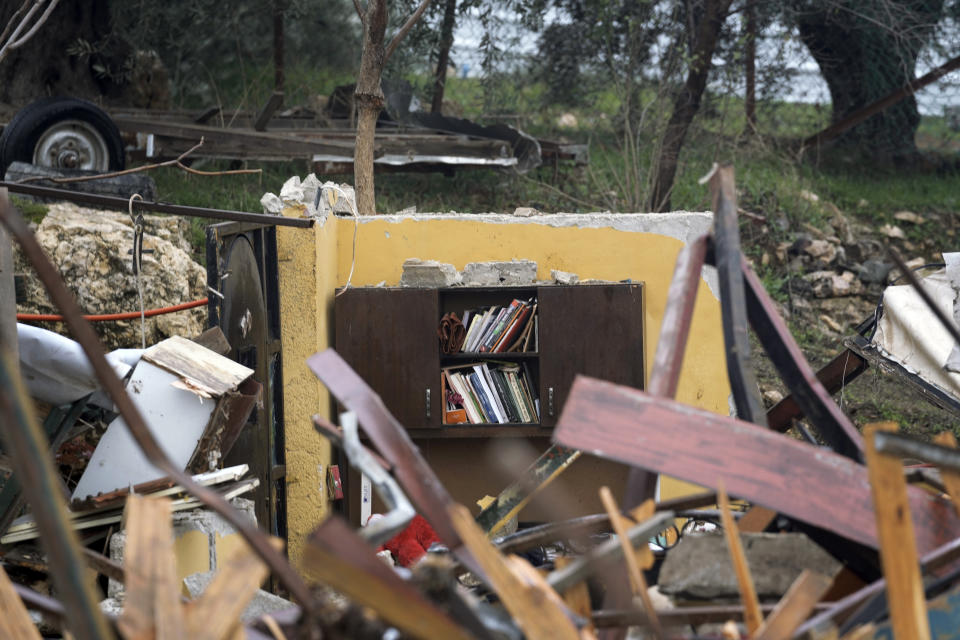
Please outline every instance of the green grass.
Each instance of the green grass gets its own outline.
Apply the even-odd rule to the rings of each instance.
[[[25,219],[29,222],[34,222],[38,224],[41,222],[48,212],[47,206],[42,203],[36,202],[16,195],[10,194],[10,203],[19,210]]]

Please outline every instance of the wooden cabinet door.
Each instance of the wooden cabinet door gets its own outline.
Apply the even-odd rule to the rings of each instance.
[[[540,397],[542,426],[555,426],[575,376],[581,374],[639,388],[644,387],[643,284],[612,284],[603,285],[550,286],[538,288]]]
[[[351,288],[336,297],[334,308],[335,318],[335,349],[381,397],[386,406],[406,428],[440,427],[441,417],[439,345],[436,330],[439,323],[437,290],[433,289],[395,288]]]

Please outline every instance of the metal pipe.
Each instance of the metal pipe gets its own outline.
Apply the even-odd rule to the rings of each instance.
[[[132,205],[135,210],[165,214],[240,222],[250,222],[258,224],[307,228],[312,227],[315,221],[311,218],[297,218],[275,215],[227,210],[135,200]],[[5,187],[11,192],[38,197],[69,201],[82,204],[93,205],[125,212],[129,210],[130,203],[127,199],[111,196],[92,194],[41,186],[0,181],[0,188]]]
[[[912,458],[941,467],[957,471],[960,470],[960,450],[953,448],[925,442],[897,433],[881,431],[877,431],[874,436],[876,450],[881,453],[898,456],[902,458]]]
[[[173,464],[147,427],[141,413],[133,403],[113,369],[104,356],[104,350],[90,324],[83,319],[80,309],[54,266],[47,257],[20,214],[12,206],[6,206],[0,199],[0,221],[20,244],[23,254],[34,267],[50,298],[61,312],[73,336],[83,349],[99,382],[116,406],[134,438],[149,461],[172,478],[188,492],[223,517],[237,529],[250,546],[289,590],[292,596],[306,608],[312,610],[315,600],[310,590],[280,552],[273,548],[267,536],[232,507],[229,502],[216,492],[199,484],[181,468]]]

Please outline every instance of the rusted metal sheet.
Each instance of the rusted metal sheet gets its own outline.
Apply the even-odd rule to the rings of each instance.
[[[846,458],[751,424],[659,398],[634,389],[579,376],[554,435],[555,441],[591,454],[665,474],[708,487],[716,487],[722,480],[730,493],[874,549],[879,548],[866,468]],[[920,488],[908,487],[919,549],[923,554],[960,535],[960,521],[947,501],[932,497]]]

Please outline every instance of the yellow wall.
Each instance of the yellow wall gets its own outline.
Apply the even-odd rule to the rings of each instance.
[[[292,559],[299,558],[304,537],[323,517],[327,499],[320,492],[317,464],[328,465],[329,449],[314,432],[309,421],[310,414],[329,411],[327,396],[304,364],[305,358],[332,341],[330,315],[334,287],[345,285],[353,263],[352,286],[399,283],[404,259],[417,258],[453,263],[461,271],[468,262],[520,259],[537,261],[539,279],[549,279],[552,268],[575,273],[582,279],[623,280],[628,278],[645,283],[646,365],[649,373],[676,256],[684,242],[670,236],[604,227],[549,226],[532,221],[510,223],[479,216],[398,218],[393,216],[365,218],[359,225],[356,257],[353,253],[355,220],[332,217],[310,231],[278,228],[283,349],[284,412],[286,419],[289,547]],[[701,282],[678,393],[680,401],[723,414],[728,413],[728,396],[719,304],[707,285]],[[664,483],[663,496],[675,494],[680,488]]]

